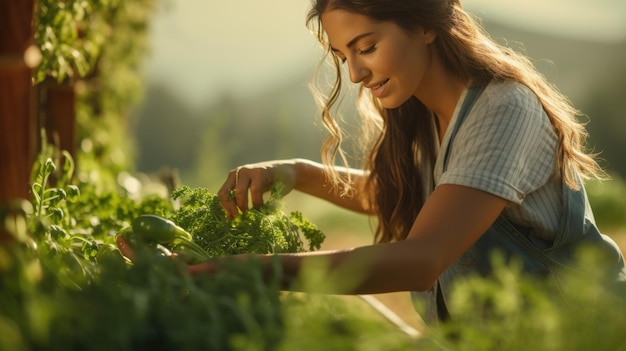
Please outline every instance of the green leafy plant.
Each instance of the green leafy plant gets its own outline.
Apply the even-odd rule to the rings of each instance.
[[[495,274],[492,278],[472,277],[455,287],[450,304],[455,313],[453,320],[428,330],[417,341],[395,329],[382,319],[374,319],[332,297],[279,292],[280,270],[275,267],[275,280],[268,280],[255,260],[247,262],[232,261],[214,276],[188,276],[182,260],[172,260],[153,250],[138,250],[131,264],[121,256],[114,243],[115,234],[122,228],[132,227],[132,220],[150,213],[169,219],[186,230],[214,256],[247,252],[269,253],[304,249],[306,239],[309,249],[316,249],[324,235],[300,213],[285,214],[280,208],[280,187],[276,187],[267,204],[228,222],[217,197],[206,189],[181,187],[172,194],[173,199],[151,196],[136,198],[123,191],[106,191],[79,181],[75,186],[81,191],[70,190],[73,163],[67,153],[46,150],[33,167],[32,202],[11,222],[10,231],[19,239],[9,246],[0,247],[0,350],[199,350],[315,350],[333,348],[345,350],[462,350],[525,349],[584,350],[592,348],[618,350],[626,348],[621,327],[626,324],[625,287],[608,288],[601,282],[582,276],[559,280],[558,289],[522,275],[516,266],[494,262]],[[591,266],[582,254],[580,271],[588,271]]]
[[[453,318],[428,335],[433,342],[433,349],[458,350],[582,350],[596,349],[609,350],[622,350],[626,348],[622,325],[626,325],[626,292],[624,283],[609,283],[601,279],[599,274],[592,274],[598,262],[598,252],[588,249],[579,251],[577,274],[570,274],[545,280],[523,274],[519,265],[504,263],[504,259],[497,254],[492,257],[495,269],[491,277],[472,276],[455,286],[451,298],[448,302],[453,313]]]
[[[23,350],[55,350],[59,349],[126,350],[224,350],[233,349],[233,340],[267,350],[275,349],[284,334],[283,314],[277,280],[266,280],[257,261],[227,263],[222,271],[211,277],[192,277],[186,274],[182,260],[172,260],[153,250],[138,250],[131,263],[122,258],[114,243],[115,234],[123,227],[146,231],[146,226],[132,226],[139,219],[173,217],[176,212],[169,198],[155,199],[152,195],[142,199],[130,199],[124,191],[102,191],[88,184],[70,185],[73,162],[70,155],[47,146],[34,165],[32,175],[32,209],[24,209],[23,231],[31,231],[35,245],[21,245],[7,249],[0,245],[0,329],[3,333],[0,349]],[[82,189],[71,196],[61,195],[74,187]],[[177,240],[160,242],[179,246]],[[55,165],[62,161],[65,166],[61,170]],[[280,280],[280,271],[276,269],[276,278]]]
[[[225,213],[219,202],[219,197],[204,188],[192,188],[184,186],[174,191],[171,197],[181,202],[180,207],[171,219],[177,224],[192,234],[194,240],[212,256],[220,256],[244,253],[259,253],[300,252],[305,250],[303,240],[308,241],[308,250],[319,249],[325,237],[323,233],[312,223],[303,217],[300,212],[284,213],[280,206],[281,191],[282,183],[272,187],[270,199],[261,206],[241,214],[231,221],[227,221]]]

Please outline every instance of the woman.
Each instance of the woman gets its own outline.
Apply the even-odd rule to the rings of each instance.
[[[575,250],[587,242],[603,248],[607,257],[606,276],[614,279],[624,271],[624,261],[617,246],[595,228],[581,179],[602,175],[597,163],[583,151],[585,131],[576,120],[577,110],[535,70],[526,58],[493,42],[464,10],[458,0],[316,0],[307,19],[336,66],[337,80],[333,90],[323,103],[323,121],[330,134],[322,149],[323,165],[302,159],[274,161],[243,166],[231,171],[218,193],[230,219],[248,208],[249,200],[254,207],[262,204],[263,194],[276,182],[352,210],[377,217],[376,244],[345,250],[277,255],[281,269],[287,278],[296,278],[302,266],[324,261],[343,279],[358,274],[362,279],[343,293],[375,293],[411,290],[428,302],[427,320],[443,319],[452,313],[446,304],[452,282],[467,274],[490,274],[490,252],[497,249],[508,258],[523,260],[525,272],[554,277],[568,270]],[[342,132],[330,112],[340,93],[342,69],[348,69],[351,82],[361,85],[359,104],[363,117],[365,139],[369,144],[362,170],[349,168],[341,148]],[[213,272],[217,262],[207,262],[189,267],[192,273]],[[344,160],[344,167],[334,166],[337,159]]]

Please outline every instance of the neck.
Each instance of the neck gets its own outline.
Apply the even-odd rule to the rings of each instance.
[[[441,65],[441,61],[437,59],[434,52],[432,62],[421,88],[413,95],[419,100],[430,110],[435,114],[439,124],[439,138],[441,141],[447,129],[459,99],[463,91],[467,87],[467,83],[451,74]]]

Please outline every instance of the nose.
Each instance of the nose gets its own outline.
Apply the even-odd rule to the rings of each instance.
[[[352,62],[348,61],[347,63],[349,67],[349,72],[350,78],[353,83],[358,83],[365,79],[370,73],[370,71],[365,67],[361,65],[357,62],[359,60],[352,60]]]

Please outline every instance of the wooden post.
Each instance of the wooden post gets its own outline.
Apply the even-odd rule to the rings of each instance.
[[[34,103],[32,77],[32,70],[38,63],[40,55],[38,49],[33,46],[33,13],[36,0],[0,0],[0,184],[0,213],[11,213],[13,203],[29,198],[28,188],[30,169],[34,161],[36,142],[36,121],[34,111]],[[0,222],[0,244],[11,238],[4,230],[4,222]]]
[[[76,96],[74,83],[70,81],[59,83],[55,80],[50,78],[38,85],[37,93],[38,97],[38,119],[43,125],[39,127],[45,129],[48,143],[53,144],[61,150],[65,150],[69,152],[76,161]],[[57,164],[58,169],[62,169],[62,164]]]

